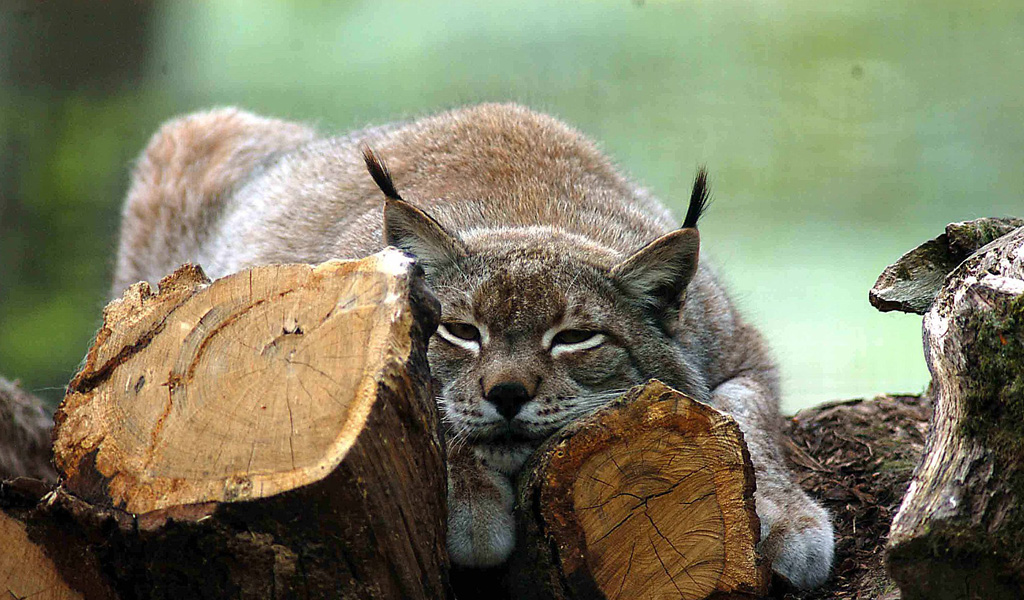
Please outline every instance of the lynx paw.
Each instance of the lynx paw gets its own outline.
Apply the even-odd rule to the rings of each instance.
[[[798,508],[790,507],[786,511],[770,500],[760,496],[757,500],[757,511],[761,521],[761,553],[770,560],[774,572],[797,588],[812,589],[824,583],[830,575],[834,552],[834,537],[832,525],[827,512],[807,497]]]
[[[469,474],[449,472],[448,552],[452,562],[463,566],[476,567],[496,566],[507,560],[515,545],[515,528],[512,510],[514,499],[511,484],[506,477],[493,471],[483,470]]]

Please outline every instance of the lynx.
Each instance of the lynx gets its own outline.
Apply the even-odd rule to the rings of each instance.
[[[737,313],[711,268],[699,255],[697,219],[706,202],[706,179],[698,174],[683,228],[650,193],[623,177],[587,138],[554,118],[512,104],[487,104],[334,137],[322,137],[309,127],[227,108],[171,120],[153,137],[136,166],[124,208],[113,293],[141,279],[155,282],[185,260],[199,263],[215,278],[252,265],[361,257],[391,244],[415,256],[442,305],[442,319],[427,353],[432,372],[442,385],[438,402],[449,444],[449,551],[453,562],[474,567],[504,562],[514,548],[512,479],[538,443],[557,429],[592,412],[633,385],[655,378],[733,415],[746,435],[757,477],[756,508],[762,526],[761,550],[778,574],[798,587],[816,587],[828,577],[833,556],[833,532],[828,513],[793,483],[783,463],[778,438],[779,376],[760,335]]]

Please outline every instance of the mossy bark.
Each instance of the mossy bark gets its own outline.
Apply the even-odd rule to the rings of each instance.
[[[890,570],[906,599],[1024,598],[1024,465],[1020,459],[1024,450],[1024,332],[1024,227],[1003,236],[960,264],[947,278],[924,320],[925,357],[932,375],[936,403],[934,424],[924,455],[892,526],[888,553]]]
[[[1006,218],[981,218],[974,220],[949,224],[943,234],[922,244],[904,255],[880,275],[869,294],[870,303],[882,312],[897,311],[923,314],[927,312],[941,289],[947,275],[972,254],[984,246],[1024,225],[1024,219]]]

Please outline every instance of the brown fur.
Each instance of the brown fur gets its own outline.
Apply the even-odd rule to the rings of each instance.
[[[153,137],[136,165],[122,216],[121,239],[113,291],[116,295],[150,266],[141,260],[168,252],[165,263],[181,263],[187,259],[180,254],[203,243],[202,235],[210,228],[208,222],[218,216],[224,197],[242,181],[252,176],[260,164],[313,139],[316,132],[303,125],[259,117],[233,108],[226,108],[186,116],[166,123]]]
[[[154,282],[185,260],[199,261],[214,278],[256,264],[359,257],[381,249],[385,240],[417,256],[442,303],[442,324],[428,351],[432,371],[442,384],[440,403],[453,450],[449,460],[450,512],[449,547],[456,562],[493,565],[511,552],[511,477],[538,441],[558,427],[589,412],[635,383],[654,377],[733,414],[745,432],[758,478],[757,504],[768,554],[778,572],[800,586],[815,586],[827,577],[832,555],[832,530],[826,513],[791,482],[779,450],[777,420],[779,389],[775,367],[760,335],[740,317],[705,261],[698,261],[697,205],[683,230],[661,204],[617,172],[590,140],[555,119],[515,105],[493,104],[466,108],[410,122],[362,130],[340,138],[319,138],[308,128],[230,110],[202,113],[171,122],[154,137],[138,165],[126,205],[114,292],[141,278]],[[556,342],[565,331],[583,331],[583,343]],[[515,400],[518,413],[501,417],[496,407]],[[692,195],[706,197],[705,179],[699,176]],[[390,168],[363,158],[366,146]]]

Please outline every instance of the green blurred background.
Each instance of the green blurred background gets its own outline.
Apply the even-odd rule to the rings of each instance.
[[[766,331],[784,369],[787,410],[835,398],[920,390],[927,384],[917,316],[875,313],[866,294],[880,271],[903,252],[940,232],[947,222],[1024,213],[1024,4],[1017,0],[979,2],[891,0],[840,2],[797,0],[586,1],[238,2],[4,2],[0,7],[0,372],[56,403],[97,328],[109,281],[119,213],[132,161],[161,122],[173,115],[215,105],[235,105],[272,115],[315,122],[327,132],[345,130],[485,100],[515,100],[563,118],[598,140],[617,163],[679,211],[698,163],[709,165],[715,199],[702,228],[707,256],[717,263],[747,314]]]

